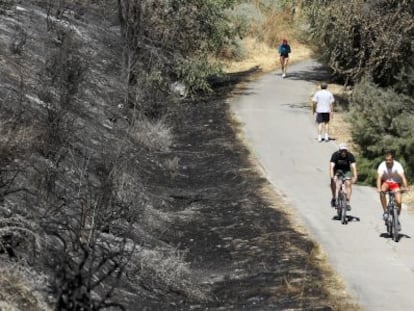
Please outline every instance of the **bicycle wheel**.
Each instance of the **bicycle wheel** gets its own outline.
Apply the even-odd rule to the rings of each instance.
[[[390,238],[391,237],[393,236],[393,222],[392,217],[393,216],[389,215],[387,220],[386,221],[386,226],[387,232]]]
[[[337,218],[339,220],[340,220],[342,215],[342,205],[340,199],[339,201],[339,197],[336,204]]]
[[[396,208],[394,208],[392,218],[392,237],[395,242],[399,241],[398,240],[399,233],[398,226],[398,213]]]
[[[339,208],[341,212],[341,216],[340,217],[342,225],[347,223],[346,212],[346,203],[345,198],[342,192],[339,198]]]

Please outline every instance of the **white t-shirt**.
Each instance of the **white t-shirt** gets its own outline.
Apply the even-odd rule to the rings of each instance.
[[[332,93],[329,91],[325,89],[321,89],[315,93],[312,99],[313,102],[316,102],[316,112],[319,113],[327,113],[331,112],[331,105],[334,101],[334,97]]]
[[[386,163],[385,161],[381,162],[381,163],[378,167],[377,171],[378,175],[382,175],[382,180],[385,181],[390,181],[400,183],[402,182],[401,179],[400,175],[404,173],[404,170],[402,166],[399,162],[394,160],[393,162],[393,166],[391,168],[387,168]]]

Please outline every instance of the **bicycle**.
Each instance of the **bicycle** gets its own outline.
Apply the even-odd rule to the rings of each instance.
[[[337,171],[336,175],[338,179],[337,184],[338,191],[337,189],[337,199],[335,203],[335,207],[337,211],[338,219],[340,219],[342,224],[346,224],[348,223],[348,219],[346,214],[347,210],[346,197],[346,191],[345,182],[351,178],[347,177],[346,177],[342,171]]]
[[[383,193],[388,194],[388,201],[387,205],[386,212],[388,215],[387,220],[386,218],[385,223],[387,230],[387,232],[392,238],[395,242],[398,242],[399,234],[400,229],[401,231],[401,226],[399,220],[398,214],[398,210],[395,201],[395,193],[398,192],[402,192],[401,190],[393,191],[387,190],[389,191],[380,191]]]

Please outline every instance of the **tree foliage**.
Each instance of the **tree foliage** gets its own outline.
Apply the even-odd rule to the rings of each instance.
[[[125,56],[127,69],[129,73],[129,81],[132,85],[136,85],[138,80],[155,72],[159,73],[158,89],[168,93],[168,86],[171,81],[180,80],[185,83],[190,90],[195,91],[208,89],[204,76],[212,69],[205,66],[196,66],[191,63],[206,63],[207,56],[218,52],[234,35],[234,30],[224,11],[235,4],[237,0],[200,1],[196,0],[183,1],[173,0],[166,1],[154,0],[149,1],[127,0],[118,0],[119,13],[122,35],[125,41]],[[140,102],[153,102],[153,98],[143,97]],[[153,111],[149,114],[157,116],[160,112]]]
[[[373,81],[381,86],[388,86],[397,83],[397,76],[403,72],[407,72],[407,66],[413,65],[406,61],[413,58],[414,52],[411,45],[414,37],[414,19],[413,15],[414,5],[409,1],[393,1],[389,0],[377,1],[327,1],[316,0],[304,2],[309,22],[311,36],[318,54],[334,71],[337,76],[352,83],[359,81],[365,74],[372,77]]]

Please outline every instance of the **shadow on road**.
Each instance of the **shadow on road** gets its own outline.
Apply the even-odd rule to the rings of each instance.
[[[326,81],[330,80],[331,76],[329,67],[319,66],[314,66],[308,70],[298,71],[293,71],[288,73],[288,79],[297,80],[311,81],[314,82]]]
[[[346,218],[347,218],[347,222],[359,222],[360,220],[360,218],[355,216],[349,215],[347,215]],[[332,217],[332,220],[336,220],[339,221],[342,219],[337,215],[336,215]]]
[[[411,239],[411,236],[410,236],[406,234],[399,234],[397,241],[398,243],[401,239],[402,238],[406,238]],[[392,236],[390,234],[386,233],[382,233],[381,232],[380,237],[390,239],[392,239]]]

